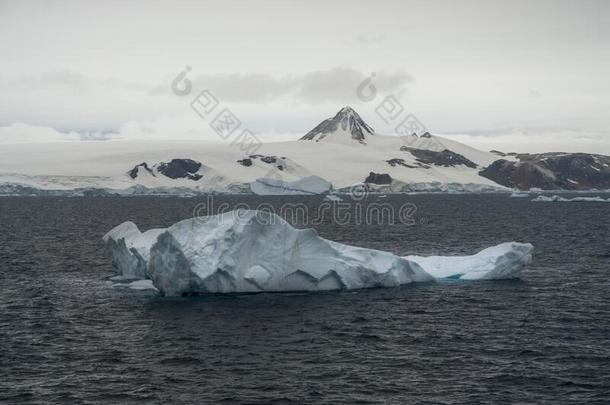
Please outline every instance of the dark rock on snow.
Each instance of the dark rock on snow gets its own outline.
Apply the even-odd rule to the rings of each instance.
[[[200,179],[204,176],[195,173],[201,168],[202,163],[189,159],[173,159],[169,162],[162,162],[157,166],[157,170],[162,174],[172,179],[187,178],[195,181]]]
[[[134,179],[138,177],[139,171],[141,168],[145,170],[151,174],[151,175],[155,176],[151,168],[150,169],[146,162],[143,162],[137,165],[127,173],[132,179]]]
[[[365,183],[380,184],[378,185],[385,184],[391,184],[393,180],[391,176],[389,174],[385,173],[378,173],[370,172],[368,176],[364,181]]]
[[[417,161],[427,164],[431,164],[439,166],[450,167],[454,167],[457,165],[464,165],[471,168],[476,168],[477,165],[462,155],[458,154],[447,149],[439,152],[429,150],[413,148],[412,147],[402,146],[399,150],[408,152],[415,156]]]
[[[243,166],[247,167],[252,166],[253,162],[252,163],[252,159],[248,158],[244,158],[246,159],[237,160],[237,162]]]
[[[401,166],[409,168],[416,168],[419,166],[415,166],[407,164],[404,159],[398,158],[394,158],[386,161],[391,167]]]

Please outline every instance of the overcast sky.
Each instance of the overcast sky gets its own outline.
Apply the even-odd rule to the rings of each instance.
[[[0,1],[0,143],[66,137],[101,140],[110,137],[146,139],[215,138],[207,124],[190,109],[189,102],[200,90],[209,89],[224,107],[230,108],[243,124],[266,140],[295,139],[345,105],[351,105],[380,133],[392,134],[393,127],[383,122],[374,111],[385,96],[392,95],[433,133],[448,134],[479,147],[519,151],[582,150],[610,154],[610,1],[226,1]],[[188,96],[178,96],[171,91],[171,81],[188,66],[193,89]],[[358,100],[356,88],[373,71],[377,97],[370,101]]]

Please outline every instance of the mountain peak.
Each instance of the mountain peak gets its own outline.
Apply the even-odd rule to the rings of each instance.
[[[341,109],[336,115],[358,115],[355,110],[351,107],[350,106],[346,106],[342,108]]]
[[[332,134],[343,132],[349,134],[350,138],[364,144],[367,135],[374,135],[374,131],[359,115],[351,106],[346,106],[337,112],[335,116],[325,120],[300,139],[303,140],[313,140],[318,141]]]

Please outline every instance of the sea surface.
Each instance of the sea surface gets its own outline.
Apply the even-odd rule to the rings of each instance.
[[[326,216],[314,222],[322,237],[349,244],[401,254],[472,254],[485,247],[506,241],[531,242],[535,247],[534,261],[520,280],[428,283],[395,288],[341,292],[202,296],[170,299],[151,292],[111,287],[113,269],[101,239],[105,232],[123,221],[132,220],[143,230],[167,225],[214,208],[205,198],[26,198],[14,197],[0,198],[0,402],[12,404],[27,403],[77,404],[246,403],[410,404],[519,403],[610,403],[610,204],[585,202],[539,203],[503,195],[391,195],[384,198],[366,197],[363,204],[382,201],[396,208],[408,203],[417,206],[410,223],[364,223],[356,219],[342,223]],[[215,197],[214,204],[250,206],[265,202],[276,208],[286,203],[304,202],[313,214],[322,203],[320,198]]]

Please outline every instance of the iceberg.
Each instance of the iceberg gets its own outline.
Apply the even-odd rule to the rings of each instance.
[[[332,184],[320,177],[316,176],[309,176],[290,182],[279,179],[267,178],[260,178],[250,184],[251,191],[255,194],[260,195],[315,195],[328,193],[332,188]]]
[[[432,277],[414,263],[390,253],[345,245],[321,238],[313,229],[297,230],[277,215],[262,211],[248,210],[239,210],[218,215],[184,220],[164,230],[152,230],[140,234],[134,223],[124,223],[113,229],[104,237],[112,253],[114,263],[124,277],[141,275],[152,280],[154,286],[166,295],[185,295],[203,293],[221,293],[275,291],[309,291],[390,287],[413,282],[433,281]]]
[[[427,257],[411,256],[401,257],[388,252],[346,245],[321,238],[314,229],[296,229],[280,217],[269,212],[252,210],[238,210],[217,215],[187,219],[164,229],[153,229],[142,233],[133,222],[126,222],[112,229],[103,238],[112,255],[114,266],[119,270],[121,279],[148,279],[161,294],[172,296],[212,293],[240,293],[263,292],[344,290],[397,286],[417,282],[429,282],[441,278],[485,279],[518,277],[522,268],[531,260],[532,245],[512,242],[486,249],[473,256],[457,257]],[[136,286],[151,285],[140,283]]]

